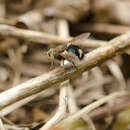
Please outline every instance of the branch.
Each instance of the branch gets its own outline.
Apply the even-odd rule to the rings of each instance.
[[[92,103],[89,105],[80,110],[75,114],[70,116],[62,121],[61,123],[65,124],[67,122],[74,121],[78,119],[84,115],[85,114],[87,114],[101,105],[105,103],[114,99],[114,98],[118,98],[119,97],[128,95],[128,93],[124,91],[118,91],[120,92],[116,92],[104,97],[105,98],[98,99],[100,100],[93,102],[95,103]]]
[[[118,81],[120,86],[119,85],[120,90],[125,90],[127,88],[125,80],[122,72],[118,64],[115,62],[111,60],[112,61],[109,61],[108,60],[107,65],[109,69],[113,75],[117,80]]]
[[[41,91],[41,92],[28,97],[21,100],[17,102],[10,105],[9,105],[0,111],[0,116],[5,116],[9,114],[13,111],[14,111],[19,108],[31,101],[37,98],[38,97],[42,96],[40,95],[45,95],[45,93],[48,93],[46,92],[51,90],[44,90],[46,91]]]
[[[88,114],[93,121],[94,119],[94,121],[102,119],[112,115],[115,115],[126,109],[130,107],[130,105],[129,96],[127,100],[126,98],[122,100],[122,98],[120,102],[116,101],[118,102],[114,101],[115,102],[111,104],[113,105],[106,105],[102,107],[98,108],[97,109],[93,111]]]
[[[67,106],[66,102],[67,98],[66,100],[67,94],[67,86],[68,82],[64,82],[61,86],[60,91],[59,101],[59,105],[57,111],[53,117],[41,128],[39,129],[42,130],[48,130],[54,125],[60,121],[67,115],[66,110]]]
[[[0,128],[1,130],[5,130],[4,124],[3,123],[1,119],[0,120]]]
[[[87,31],[101,33],[109,34],[114,35],[118,35],[128,32],[130,29],[130,27],[129,26],[121,25],[107,24],[100,23],[96,23],[94,24],[81,24],[76,26],[76,29],[80,31]]]
[[[107,45],[100,48],[94,50],[87,54],[82,62],[76,68],[70,65],[67,65],[63,67],[59,67],[49,72],[37,77],[30,80],[17,86],[10,89],[0,94],[0,109],[1,109],[8,105],[27,97],[37,93],[41,91],[51,87],[61,82],[69,79],[74,77],[75,75],[79,75],[79,73],[86,71],[87,71],[93,67],[98,65],[107,60],[107,59],[112,57],[118,53],[123,51],[124,50],[129,48],[130,46],[130,32],[127,33],[116,38],[110,41]]]
[[[35,31],[23,29],[20,29],[12,26],[1,24],[0,25],[0,35],[4,36],[5,37],[9,36],[21,38],[35,43],[48,44],[56,44],[56,45],[60,44],[64,44],[71,40],[73,38],[71,37],[62,37],[54,35],[53,35],[46,33]],[[82,46],[92,48],[96,48],[107,44],[107,42],[98,40],[89,40],[89,39],[81,43],[78,43]]]

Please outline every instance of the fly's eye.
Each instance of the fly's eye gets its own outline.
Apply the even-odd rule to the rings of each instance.
[[[78,46],[73,45],[69,45],[67,49],[67,51],[72,53],[76,55],[76,52],[78,48],[76,47]]]
[[[81,60],[83,59],[84,55],[84,53],[82,49],[79,49],[81,48],[75,45],[72,45],[72,44],[68,46],[67,51],[74,54]]]

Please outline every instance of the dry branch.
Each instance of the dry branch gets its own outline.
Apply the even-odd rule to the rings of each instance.
[[[129,98],[124,100],[123,100],[119,102],[115,102],[111,105],[107,105],[103,107],[99,108],[97,108],[97,109],[93,111],[88,114],[92,120],[95,120],[93,121],[98,120],[99,120],[112,115],[115,115],[120,112],[130,107],[130,103]]]
[[[41,91],[51,87],[56,84],[74,77],[75,75],[79,75],[79,73],[86,71],[99,64],[105,61],[118,53],[124,51],[122,50],[126,49],[130,47],[130,32],[127,33],[116,38],[110,41],[108,45],[102,47],[94,50],[95,51],[92,51],[86,55],[83,61],[80,65],[77,66],[77,68],[70,66],[72,65],[67,65],[63,67],[60,67],[42,75],[38,77],[32,79],[15,87],[8,90],[0,94],[0,109],[1,109],[8,105],[20,100],[29,96],[37,93]]]
[[[22,29],[17,28],[12,26],[1,24],[0,27],[0,35],[5,36],[3,37],[9,36],[16,37],[20,38],[25,39],[32,42],[44,44],[56,44],[54,45],[66,43],[73,38],[69,37],[63,37],[57,36],[42,32],[35,31]],[[96,48],[107,44],[107,42],[98,40],[91,40],[89,39],[81,43],[78,43],[82,46],[92,48]]]
[[[122,71],[120,69],[119,65],[115,62],[111,60],[107,62],[107,65],[109,69],[115,78],[118,80],[120,87],[121,90],[125,90],[127,87],[126,88],[126,84]]]
[[[0,128],[1,130],[5,130],[4,125],[1,119],[0,120]]]
[[[52,126],[56,124],[60,121],[67,115],[66,110],[67,106],[66,102],[67,102],[66,96],[67,98],[67,88],[68,82],[64,82],[61,86],[60,91],[59,101],[59,105],[57,111],[53,117],[41,128],[39,129],[42,130],[49,130]]]
[[[83,31],[87,31],[101,33],[109,34],[114,35],[119,35],[125,33],[130,30],[130,27],[129,26],[121,25],[107,24],[99,23],[95,23],[97,24],[81,24],[76,27],[77,30]]]
[[[31,101],[37,98],[38,97],[42,96],[40,95],[45,95],[45,93],[48,93],[46,92],[51,90],[44,90],[46,91],[41,91],[41,92],[28,97],[23,99],[24,100],[21,100],[6,107],[0,111],[0,115],[3,116],[5,116],[9,114],[19,108]]]
[[[95,103],[92,103],[89,105],[80,110],[76,113],[74,115],[70,115],[68,118],[64,119],[61,123],[65,124],[63,123],[73,121],[78,119],[85,114],[87,114],[101,105],[105,103],[114,99],[114,98],[118,98],[119,97],[128,95],[128,93],[124,91],[118,91],[120,92],[116,92],[104,97],[105,98],[98,99],[100,100],[93,102]]]

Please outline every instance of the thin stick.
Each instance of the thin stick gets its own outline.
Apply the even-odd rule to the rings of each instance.
[[[12,125],[16,125],[14,123],[3,116],[0,116],[0,117],[4,122],[5,123]]]
[[[109,101],[114,99],[115,98],[116,98],[127,95],[128,93],[124,91],[119,91],[121,92],[116,92],[109,95],[101,99],[100,99],[97,101],[93,103],[92,103],[81,110],[75,114],[71,116],[70,116],[66,119],[61,122],[63,123],[76,120],[78,119],[85,114],[89,113],[90,112],[98,107],[103,104]]]
[[[104,33],[114,35],[119,35],[125,33],[130,30],[130,27],[129,26],[121,25],[107,24],[100,23],[96,23],[94,24],[82,24],[77,26],[78,28],[77,29],[79,30],[86,31],[86,30],[91,32]]]
[[[107,63],[107,65],[110,70],[115,77],[118,81],[120,85],[120,89],[123,90],[127,89],[126,88],[126,83],[122,72],[121,71],[121,70],[118,64],[115,62],[111,60],[110,59]]]
[[[58,68],[51,71],[42,75],[32,79],[28,81],[10,89],[0,94],[0,109],[1,109],[8,105],[27,97],[37,93],[41,91],[51,87],[56,84],[74,77],[75,75],[79,75],[79,73],[86,71],[103,62],[112,57],[118,53],[121,52],[130,47],[130,32],[127,33],[116,38],[110,41],[108,45],[101,47],[92,51],[86,55],[84,59],[76,68],[70,65],[67,65],[63,67],[58,67]]]
[[[66,111],[67,105],[66,100],[67,94],[67,90],[66,83],[65,83],[61,85],[60,92],[59,101],[60,99],[59,104],[56,114],[39,130],[47,130],[53,126],[55,124],[62,120],[66,115]]]
[[[75,94],[76,98],[78,98],[83,94],[85,94],[83,93],[90,89],[94,88],[97,84],[96,80],[94,79],[92,80],[91,80],[87,82],[86,81],[86,85],[85,83],[82,87],[80,87],[75,90]],[[106,77],[108,76],[104,77],[104,80],[102,84],[104,85],[105,84],[112,82],[112,78],[110,77]]]
[[[0,26],[0,35],[4,36],[5,37],[9,36],[16,37],[20,38],[25,39],[28,41],[29,41],[33,42],[37,44],[37,43],[46,44],[56,44],[54,45],[63,44],[67,44],[69,40],[70,41],[73,38],[71,37],[62,37],[54,35],[53,35],[46,33],[36,31],[21,29],[11,26],[2,24]],[[107,44],[107,42],[98,40],[87,40],[81,43],[78,43],[82,46],[92,48],[94,47],[95,48],[102,46]]]
[[[97,121],[95,120],[105,119],[103,118],[108,117],[112,115],[115,115],[126,109],[130,107],[130,105],[129,96],[127,99],[123,99],[122,101],[122,98],[120,102],[113,101],[115,102],[111,105],[106,105],[103,107],[98,108],[95,110],[89,113],[89,117],[90,116],[92,120]],[[117,100],[119,100],[118,98]]]
[[[40,96],[40,95],[44,95],[48,90],[44,90],[46,91],[41,91],[41,92],[28,97],[21,100],[17,102],[6,107],[0,111],[0,116],[5,116],[12,112],[13,111],[14,111],[24,105],[36,98]]]
[[[104,80],[105,80],[102,72],[99,67],[96,67],[91,70],[94,76],[96,82],[95,89],[97,92],[98,90],[99,96],[100,97],[104,96],[104,94],[103,88]],[[97,88],[98,88],[99,89],[97,89]]]
[[[71,85],[69,85],[68,88],[68,107],[70,114],[73,114],[77,112],[78,111],[78,107],[76,102],[74,93]],[[85,121],[86,119],[86,122],[88,122],[90,126],[92,129],[92,130],[96,130],[95,126],[93,122],[90,117],[86,114],[87,115],[83,115],[82,117]]]
[[[76,102],[74,93],[71,85],[68,85],[68,107],[70,114],[72,114],[78,111],[78,107]]]
[[[10,125],[6,124],[3,126],[7,129],[5,130],[29,130],[29,128],[25,127],[18,127],[14,125]]]
[[[0,128],[1,130],[5,130],[5,128],[1,119],[0,120]]]

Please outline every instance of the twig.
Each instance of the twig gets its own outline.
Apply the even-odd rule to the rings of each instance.
[[[120,85],[120,89],[125,90],[126,88],[126,83],[122,72],[121,71],[121,70],[118,64],[115,62],[111,60],[107,62],[107,65],[110,70],[115,77],[118,81]]]
[[[29,128],[25,127],[17,127],[19,126],[5,124],[4,126],[6,129],[17,130],[29,130]]]
[[[16,27],[31,28],[29,29],[39,30],[40,28],[40,23],[42,23],[42,12],[41,14],[39,10],[34,10],[36,9],[29,11],[28,12],[23,14],[24,15],[19,15],[21,16],[17,17],[16,22]]]
[[[78,111],[78,107],[76,102],[74,93],[71,85],[69,85],[68,88],[68,107],[70,114],[73,114],[77,112]],[[85,121],[89,123],[89,124],[92,129],[92,130],[96,130],[95,126],[93,122],[90,117],[86,114],[87,115],[83,115],[82,117]]]
[[[126,109],[130,106],[130,102],[129,99],[130,98],[126,99],[123,100],[118,103],[114,102],[111,106],[109,105],[103,106],[105,107],[97,108],[97,109],[93,111],[88,114],[93,121],[94,119],[94,121],[102,119],[111,115],[113,115],[117,114],[125,109]]]
[[[100,23],[97,23],[93,24],[81,24],[77,26],[78,28],[77,27],[78,30],[87,31],[100,33],[104,33],[114,35],[119,35],[125,33],[130,30],[130,27],[129,26],[121,25],[107,24]]]
[[[90,126],[92,130],[96,130],[96,128],[94,124],[92,119],[90,118],[88,114],[87,114],[83,116],[82,117],[84,121],[85,119],[86,123],[87,121]]]
[[[20,69],[22,75],[23,74],[25,76],[32,76],[30,77],[35,76],[39,76],[39,75],[44,73],[49,70],[48,66],[46,64],[42,64],[42,65],[38,63],[36,63],[37,61],[36,62],[34,57],[33,59],[34,63],[30,63],[26,62],[26,60],[25,60]],[[4,58],[0,57],[0,59],[1,63],[9,67],[10,69],[12,67],[8,59],[9,58]],[[31,56],[30,58],[29,56],[30,59],[31,60],[32,60]],[[49,58],[48,60],[48,65],[49,63]],[[28,58],[27,61],[28,60],[29,60]]]
[[[75,94],[76,98],[78,98],[88,90],[94,88],[97,84],[95,79],[91,80],[87,82],[86,81],[86,85],[85,83],[81,88],[80,86],[75,90]],[[108,83],[112,82],[112,78],[110,77],[106,77],[108,76],[104,77],[104,79],[102,83],[103,85]]]
[[[75,75],[79,75],[79,73],[86,71],[99,64],[107,60],[107,59],[112,57],[118,53],[121,52],[130,47],[130,32],[127,33],[116,38],[110,41],[108,45],[102,47],[94,50],[87,54],[81,64],[77,66],[77,68],[70,66],[72,65],[67,65],[63,67],[58,67],[58,68],[51,71],[38,77],[32,79],[15,87],[8,90],[0,94],[0,109],[1,109],[8,105],[20,100],[29,96],[37,93],[41,91],[51,87],[55,84],[57,84],[61,82],[69,79],[74,77]]]
[[[68,107],[70,114],[72,114],[78,111],[78,107],[76,102],[74,93],[71,85],[68,85]]]
[[[121,92],[116,92],[109,95],[101,99],[100,99],[97,101],[93,103],[92,103],[81,110],[79,111],[75,114],[71,116],[70,116],[61,122],[62,123],[63,123],[76,120],[78,119],[85,114],[89,113],[90,112],[98,107],[103,104],[109,101],[114,99],[115,98],[116,98],[127,95],[128,93],[124,91],[119,91]]]
[[[4,18],[6,14],[6,12],[5,1],[1,0],[0,1],[0,18]]]
[[[112,130],[115,123],[117,119],[117,115],[116,115],[113,117],[112,118],[108,123],[104,130]]]
[[[32,42],[44,44],[56,44],[54,45],[62,44],[66,43],[72,39],[71,37],[65,37],[65,38],[58,36],[53,35],[46,33],[36,31],[21,29],[11,26],[2,24],[0,26],[0,35],[5,36],[3,37],[9,36],[16,37],[20,38],[25,39]],[[96,48],[107,44],[107,42],[98,40],[87,40],[81,43],[78,43],[82,46],[92,48]]]
[[[6,107],[0,111],[0,116],[5,116],[12,112],[13,111],[14,111],[24,105],[36,98],[40,96],[40,95],[44,95],[48,90],[44,90],[46,91],[43,91],[39,93],[33,95],[23,99],[17,102]]]
[[[60,19],[58,22],[58,27],[57,32],[58,30],[57,34],[58,32],[58,36],[62,37],[60,38],[65,38],[69,37],[69,27],[68,22],[64,19]]]
[[[91,70],[94,76],[96,83],[95,88],[97,92],[98,90],[99,96],[100,97],[104,96],[103,86],[105,78],[104,79],[103,74],[99,67],[96,67]],[[99,89],[96,89],[97,88]]]
[[[16,125],[14,123],[3,116],[0,116],[0,117],[4,122],[5,123],[12,125]]]
[[[14,19],[10,19],[0,18],[0,24],[15,25],[15,20]]]
[[[20,74],[21,76],[20,68],[22,61],[22,55],[21,51],[19,51],[21,49],[17,49],[18,51],[16,52],[12,49],[8,49],[8,54],[12,69],[14,73],[13,80],[12,78],[13,82],[12,85],[14,86],[18,84],[20,81]]]
[[[3,52],[4,52],[11,48],[15,46],[17,46],[18,42],[18,40],[14,38],[13,38],[9,37],[11,38],[6,38],[6,40],[2,41],[1,42],[0,47],[0,51]]]
[[[5,128],[1,119],[0,120],[0,128],[1,130],[5,130]]]
[[[65,82],[61,85],[60,92],[59,101],[60,99],[59,104],[56,114],[39,130],[47,130],[53,126],[53,125],[57,123],[61,120],[66,116],[67,101],[66,99],[67,95],[67,88],[66,84],[69,84],[67,83],[69,82],[65,83]]]

